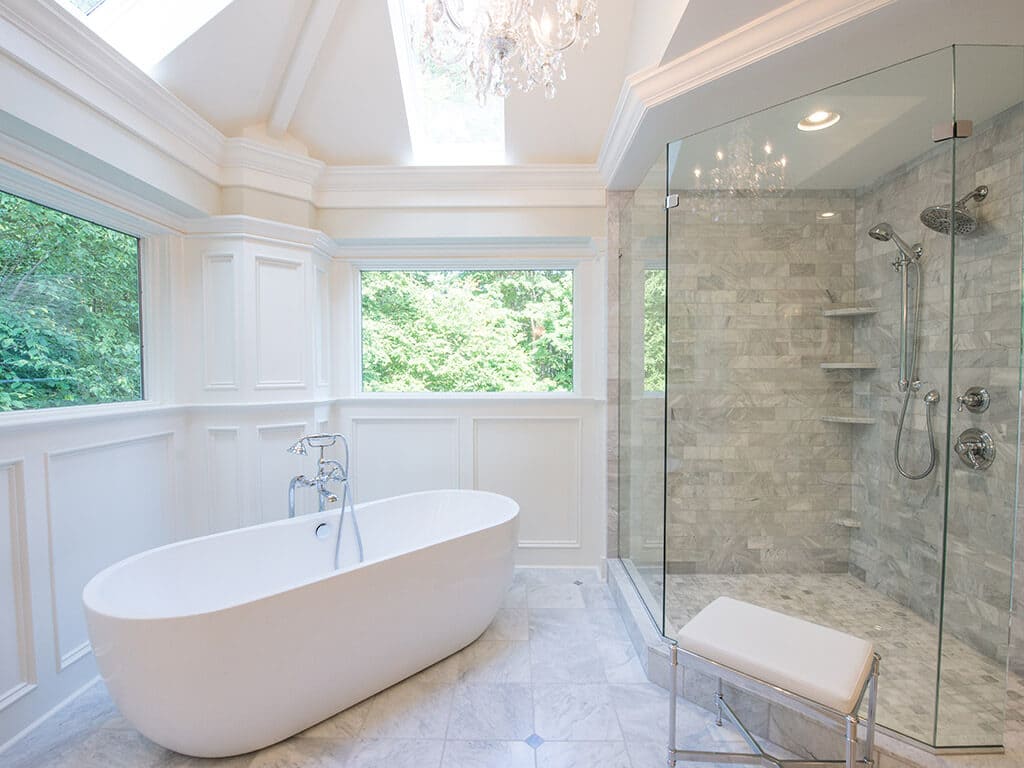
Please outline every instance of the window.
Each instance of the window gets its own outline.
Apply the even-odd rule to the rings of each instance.
[[[478,102],[474,85],[464,65],[439,66],[426,61],[422,52],[425,11],[423,0],[390,0],[389,4],[414,160],[417,164],[474,165],[501,164],[506,163],[504,99],[490,98],[485,105]]]
[[[123,56],[145,72],[152,73],[160,62],[227,7],[232,0],[112,0],[58,0],[73,14]]]
[[[573,271],[569,269],[549,270],[439,270],[433,271],[377,270],[361,272],[362,352],[362,389],[367,392],[563,392],[573,391]]]
[[[76,9],[85,15],[89,15],[99,7],[105,0],[66,0],[66,4]]]
[[[666,381],[666,281],[667,271],[663,268],[645,270],[644,275],[644,391],[655,393],[664,393]]]
[[[0,411],[140,400],[142,391],[138,239],[0,191]]]

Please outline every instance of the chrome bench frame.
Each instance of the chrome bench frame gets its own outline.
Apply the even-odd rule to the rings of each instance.
[[[718,663],[679,647],[674,642],[670,649],[670,677],[668,765],[673,768],[677,761],[684,761],[773,766],[777,768],[824,768],[865,766],[872,768],[876,720],[877,692],[880,656],[874,653],[870,673],[851,712],[843,712],[830,708],[768,682]],[[819,721],[824,720],[845,727],[845,759],[826,760],[780,759],[769,754],[743,724],[723,696],[723,683],[732,685]],[[753,752],[747,753],[704,751],[679,749],[676,745],[677,676],[681,658],[686,668],[717,679],[716,705],[718,726],[723,725],[723,717],[735,725]],[[858,755],[859,726],[862,721],[858,714],[865,695],[868,699],[863,755]]]

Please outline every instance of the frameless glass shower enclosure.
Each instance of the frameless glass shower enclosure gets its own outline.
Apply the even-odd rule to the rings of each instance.
[[[668,636],[718,595],[730,595],[869,638],[883,657],[878,722],[890,730],[935,747],[980,747],[1001,745],[1006,714],[1024,721],[1024,618],[1010,632],[1020,439],[1022,219],[1024,215],[1024,50],[1016,47],[956,46],[831,87],[673,143],[621,213],[619,272],[619,554],[660,629]]]

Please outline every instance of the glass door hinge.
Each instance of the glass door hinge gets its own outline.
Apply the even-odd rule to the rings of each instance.
[[[679,194],[671,194],[666,196],[665,201],[665,209],[667,210],[675,208],[679,206]]]
[[[973,121],[969,120],[959,120],[935,124],[932,129],[932,141],[936,143],[951,139],[971,137],[973,129]]]

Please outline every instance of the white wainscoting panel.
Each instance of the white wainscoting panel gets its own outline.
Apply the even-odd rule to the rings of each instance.
[[[352,419],[353,450],[352,475],[357,502],[364,502],[419,491],[459,487],[459,455],[458,420],[449,418],[396,418],[392,419]]]
[[[521,548],[579,548],[582,544],[581,483],[581,420],[577,418],[483,418],[474,420],[474,488],[499,493],[515,499],[521,506],[519,539]]]
[[[207,459],[206,464],[208,476],[207,515],[207,525],[204,533],[213,533],[234,529],[243,526],[242,506],[243,502],[239,436],[239,427],[208,427],[207,432]]]
[[[257,256],[255,260],[256,344],[257,389],[298,388],[304,387],[303,352],[308,336],[303,262],[294,260]]]
[[[329,386],[330,338],[330,279],[327,271],[319,267],[314,267],[314,290],[316,299],[314,303],[315,368],[316,384],[323,387]]]
[[[0,463],[0,616],[4,619],[0,624],[0,712],[33,688],[35,677],[27,551],[25,533],[25,514],[22,473],[22,462]]]
[[[258,470],[257,482],[258,518],[246,519],[244,524],[254,524],[287,518],[287,496],[289,481],[295,476],[301,474],[309,475],[313,470],[317,452],[311,451],[309,455],[302,457],[289,453],[287,449],[307,432],[306,422],[294,422],[283,424],[257,426],[257,440]],[[297,487],[296,492],[296,515],[305,514],[316,510],[315,492],[309,488]]]
[[[238,336],[236,304],[235,256],[230,253],[209,253],[204,255],[202,268],[203,306],[203,348],[204,386],[208,389],[238,389],[237,359],[238,355]]]
[[[63,670],[88,653],[89,647],[81,596],[85,584],[100,570],[128,556],[169,542],[175,497],[173,459],[173,433],[168,432],[45,454],[46,462],[52,607],[58,670]]]

